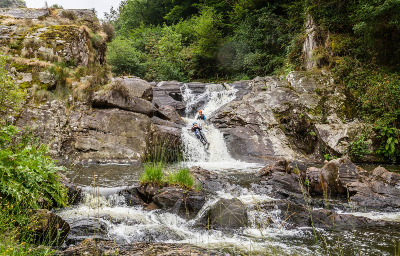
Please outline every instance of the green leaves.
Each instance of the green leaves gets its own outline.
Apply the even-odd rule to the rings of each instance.
[[[399,141],[398,139],[400,135],[400,130],[393,127],[389,127],[385,125],[386,126],[378,126],[376,127],[380,136],[377,137],[381,138],[381,145],[377,153],[382,155],[393,162],[396,162],[400,157]]]
[[[47,155],[48,151],[46,146],[37,144],[31,135],[17,135],[19,131],[15,126],[7,126],[0,129],[0,194],[4,195],[7,202],[29,209],[34,209],[39,207],[38,202],[40,198],[44,199],[48,206],[59,207],[66,206],[68,198],[66,190],[59,181],[57,172],[63,170],[63,167],[59,167],[55,165],[53,160]]]

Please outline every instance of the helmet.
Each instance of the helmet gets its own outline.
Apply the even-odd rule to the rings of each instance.
[[[202,113],[202,110],[199,110],[199,113]]]
[[[192,125],[197,124],[197,122],[193,122]]]

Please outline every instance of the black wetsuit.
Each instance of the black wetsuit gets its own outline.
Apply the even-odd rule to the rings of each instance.
[[[206,119],[205,115],[201,114],[200,116],[200,113],[197,117],[197,120],[202,120],[206,121]]]
[[[202,128],[198,127],[193,127],[192,125],[191,131],[195,133],[195,135],[203,144],[204,145],[208,144],[208,142],[205,137],[202,131]]]

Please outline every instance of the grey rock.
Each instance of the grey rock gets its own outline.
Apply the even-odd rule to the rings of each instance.
[[[121,87],[132,97],[141,98],[151,102],[153,99],[153,89],[151,85],[146,81],[136,77],[120,77],[118,78],[114,78],[111,83],[111,87]]]
[[[184,125],[185,124],[181,117],[175,109],[174,107],[166,105],[161,105],[157,110],[157,116],[162,119],[172,122],[176,124]]]
[[[133,96],[129,94],[125,96],[122,92],[113,90],[108,92],[97,92],[93,94],[92,101],[92,106],[99,108],[117,108],[147,115],[148,116],[153,116],[154,110],[152,103],[144,99]]]
[[[45,72],[39,72],[38,77],[40,82],[49,86],[46,88],[50,90],[52,89],[55,89],[55,84],[56,86],[57,80],[58,78],[53,74],[47,71],[43,71]]]
[[[231,199],[221,199],[211,206],[205,217],[200,221],[205,227],[210,228],[218,229],[233,228],[233,229],[238,228],[247,227],[248,225],[247,209],[245,205],[237,198]]]
[[[10,16],[19,19],[39,19],[39,18],[44,16],[48,16],[49,14],[47,9],[40,9],[22,8],[0,8],[0,15],[5,16]]]

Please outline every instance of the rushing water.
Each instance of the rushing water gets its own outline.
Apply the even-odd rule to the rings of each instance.
[[[398,231],[385,230],[373,228],[343,231],[331,231],[317,229],[319,239],[317,244],[312,229],[308,228],[288,229],[285,220],[280,218],[280,211],[277,207],[267,212],[260,210],[260,204],[273,204],[277,199],[268,196],[268,191],[256,189],[254,185],[261,181],[253,175],[262,167],[256,164],[240,162],[231,157],[224,141],[223,134],[210,123],[199,122],[210,144],[208,151],[191,133],[189,128],[195,119],[194,108],[200,107],[209,119],[217,109],[235,99],[236,89],[221,85],[209,85],[204,93],[195,95],[185,84],[182,89],[184,98],[187,103],[187,115],[184,119],[188,125],[182,129],[182,140],[184,144],[185,163],[180,163],[187,166],[199,166],[215,171],[228,182],[225,187],[215,195],[209,197],[206,203],[195,218],[191,220],[185,220],[176,215],[158,210],[148,211],[139,206],[127,207],[123,197],[116,195],[124,187],[136,185],[142,167],[133,165],[90,165],[78,167],[67,174],[77,184],[83,187],[84,198],[80,205],[64,209],[58,213],[71,224],[71,231],[67,241],[67,245],[75,244],[89,237],[115,241],[119,243],[147,242],[189,243],[208,248],[223,250],[231,254],[276,255],[393,255],[398,241]],[[220,198],[238,198],[248,207],[249,227],[233,230],[208,230],[198,226],[196,221]],[[400,213],[376,213],[353,213],[357,215],[377,219],[400,221]]]

